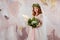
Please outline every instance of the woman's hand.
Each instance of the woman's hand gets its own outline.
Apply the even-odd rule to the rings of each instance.
[[[41,27],[42,25],[42,21],[39,20],[39,25],[38,23],[37,27]]]

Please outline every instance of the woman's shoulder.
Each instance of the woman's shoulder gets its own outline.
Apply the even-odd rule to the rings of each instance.
[[[40,19],[41,18],[43,18],[43,16],[44,15],[40,14],[36,17]]]
[[[43,14],[38,15],[41,17],[43,17]]]

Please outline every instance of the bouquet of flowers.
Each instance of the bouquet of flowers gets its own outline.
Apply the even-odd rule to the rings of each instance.
[[[28,21],[28,25],[32,27],[32,28],[36,28],[39,23],[39,20],[37,18],[33,17],[34,18],[29,18]]]

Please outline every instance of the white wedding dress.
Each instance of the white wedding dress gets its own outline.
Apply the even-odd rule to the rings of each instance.
[[[35,17],[37,18],[43,22],[43,25],[41,27],[33,29],[31,27],[27,28],[29,29],[28,37],[27,40],[47,40],[47,36],[46,25],[46,19],[45,15],[42,14]]]

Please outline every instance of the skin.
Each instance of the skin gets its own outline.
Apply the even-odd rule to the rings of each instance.
[[[34,7],[34,12],[35,10],[36,14],[35,16],[38,16],[39,12],[38,14],[38,10],[39,8],[38,7]]]
[[[36,12],[36,15],[34,16],[38,16],[39,15],[38,10],[39,12],[39,8],[38,7],[34,7],[34,12]],[[37,26],[37,28],[42,25],[42,24],[41,20],[40,22]]]

